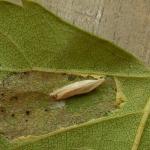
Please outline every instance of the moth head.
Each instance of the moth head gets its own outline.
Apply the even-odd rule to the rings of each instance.
[[[57,100],[57,94],[50,93],[50,96],[53,100]]]

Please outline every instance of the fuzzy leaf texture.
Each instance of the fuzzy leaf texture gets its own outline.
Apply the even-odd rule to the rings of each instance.
[[[54,89],[45,83],[48,82],[52,85],[61,86],[67,83],[66,76],[60,75],[50,75],[54,80],[48,78],[44,73],[60,73],[73,74],[104,75],[108,77],[109,83],[102,86],[103,92],[100,90],[90,94],[73,98],[67,102],[67,111],[75,113],[79,115],[84,112],[85,108],[92,106],[88,118],[83,121],[60,128],[51,131],[47,128],[39,134],[34,134],[40,129],[28,133],[17,136],[11,139],[7,138],[3,132],[6,128],[5,123],[6,116],[2,117],[4,110],[1,109],[0,118],[0,149],[27,150],[78,150],[130,150],[149,150],[150,148],[150,98],[150,70],[136,58],[124,50],[109,42],[77,28],[65,22],[37,3],[24,0],[22,6],[17,5],[4,1],[0,1],[0,79],[1,83],[5,83],[7,77],[7,82],[11,80],[11,84],[8,89],[15,90],[16,86],[21,86],[16,90],[22,90],[25,92],[34,92],[30,99],[38,95],[42,90],[43,94],[49,88]],[[102,96],[104,100],[102,104],[106,103],[105,100],[113,97],[114,95],[109,95],[109,98],[104,96],[113,91],[109,88],[114,86],[114,81],[117,89],[115,100],[117,103],[124,102],[115,110],[113,109],[107,116],[97,117],[93,119],[91,114],[95,111],[97,114],[103,107],[103,105],[94,110],[95,105],[93,101]],[[39,99],[40,103],[30,102],[25,105],[35,105],[35,113],[30,122],[33,126],[35,121],[42,122],[40,116],[46,116],[36,105],[46,106],[48,104]],[[4,103],[8,110],[12,111],[12,106],[17,104],[5,101],[0,98],[0,107]],[[24,72],[30,72],[29,77],[22,80],[19,75]],[[13,132],[14,119],[8,119],[11,125],[9,132]],[[59,79],[63,82],[58,83],[57,79]],[[70,117],[65,123],[71,121]],[[80,81],[80,76],[75,79]],[[59,121],[58,115],[55,120]],[[2,86],[1,91],[5,90]],[[19,102],[18,107],[22,106]],[[11,78],[8,78],[12,72]],[[19,136],[25,136],[20,139]],[[30,112],[26,112],[28,116]],[[34,120],[37,116],[38,120]],[[39,92],[35,94],[36,90]],[[80,109],[80,112],[76,112]],[[21,73],[18,75],[14,74]]]

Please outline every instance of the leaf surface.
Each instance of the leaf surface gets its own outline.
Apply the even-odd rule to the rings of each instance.
[[[31,97],[24,99],[25,95],[21,98],[23,106],[29,105],[36,112],[35,116],[39,121],[43,122],[43,127],[50,132],[51,131],[44,126],[46,123],[40,119],[46,115],[41,111],[43,106],[48,105],[48,99],[44,98],[34,105],[33,95],[27,92],[32,92],[41,93],[39,100],[42,94],[47,94],[49,89],[53,89],[59,86],[66,85],[69,74],[92,75],[105,75],[112,80],[115,79],[117,89],[116,98],[116,102],[120,103],[119,108],[112,112],[112,107],[110,108],[111,112],[108,116],[102,115],[95,117],[91,116],[86,120],[86,116],[89,116],[87,111],[84,115],[82,111],[86,109],[96,113],[100,111],[105,112],[108,108],[108,102],[105,106],[102,102],[110,101],[114,101],[114,84],[109,84],[88,95],[76,97],[67,102],[68,114],[78,112],[85,120],[82,122],[75,122],[75,124],[69,124],[67,127],[59,129],[50,133],[42,133],[35,136],[35,133],[28,137],[17,138],[7,141],[4,137],[0,138],[0,148],[7,149],[9,146],[13,149],[31,149],[36,150],[40,149],[69,150],[79,149],[86,150],[91,149],[95,150],[102,149],[130,149],[134,150],[138,149],[150,149],[149,139],[150,123],[149,118],[150,102],[150,69],[146,67],[133,56],[122,49],[103,39],[97,37],[79,29],[63,21],[50,12],[35,3],[27,1],[23,1],[22,7],[6,2],[0,1],[0,69],[1,91],[6,91],[6,100],[0,103],[6,106],[9,111],[7,113],[12,111],[12,107],[19,103],[9,101],[9,93],[26,92]],[[2,118],[0,131],[4,129],[4,120]],[[29,73],[29,77],[21,76],[22,72]],[[96,98],[100,104],[100,107],[96,107],[98,103],[93,103]],[[31,124],[36,124],[34,118],[31,118]],[[14,120],[9,118],[11,125]],[[37,72],[36,76],[31,72]],[[81,78],[76,76],[77,81]],[[106,106],[103,111],[101,107]],[[64,76],[60,74],[65,73],[67,74]],[[26,109],[21,105],[22,110]],[[19,112],[17,116],[23,114]],[[91,105],[92,110],[88,109]],[[55,116],[57,121],[60,119]],[[55,73],[57,75],[49,75]],[[67,121],[71,121],[69,117]],[[29,98],[29,104],[27,100]]]

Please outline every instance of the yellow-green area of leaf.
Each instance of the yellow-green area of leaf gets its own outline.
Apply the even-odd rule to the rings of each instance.
[[[41,149],[45,150],[49,149],[58,150],[90,149],[97,150],[101,149],[122,150],[126,150],[130,149],[135,150],[139,149],[149,150],[150,146],[149,142],[150,136],[150,122],[149,115],[150,105],[149,101],[150,95],[150,69],[146,67],[133,56],[122,49],[105,40],[99,38],[75,27],[63,21],[37,4],[29,1],[23,0],[22,6],[18,6],[11,3],[0,1],[0,66],[1,96],[0,100],[1,108],[0,116],[1,120],[0,125],[0,149],[9,149],[22,150],[29,149],[36,150]],[[65,85],[88,78],[82,76],[86,74],[98,76],[101,75],[106,75],[106,82],[97,89],[90,93],[83,95],[72,97],[65,101],[60,103],[53,101],[49,98],[48,93]],[[114,102],[121,106],[115,110]],[[83,74],[81,76],[74,74]],[[18,137],[25,136],[21,138]]]

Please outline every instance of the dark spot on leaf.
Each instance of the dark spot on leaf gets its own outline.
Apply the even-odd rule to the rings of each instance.
[[[24,72],[20,73],[19,77],[20,79],[24,79],[25,77],[28,73],[29,72]]]
[[[9,75],[16,75],[17,73],[18,72],[13,72]]]
[[[26,112],[26,115],[30,115],[30,111],[28,109]]]
[[[4,93],[1,93],[2,98],[4,95]]]
[[[14,96],[9,99],[11,100],[18,100],[18,97],[16,96]]]
[[[106,116],[110,114],[111,112],[112,111],[108,111],[104,113]]]
[[[75,80],[76,78],[76,76],[74,75],[68,75],[68,80],[71,81]]]
[[[14,112],[13,114],[11,114],[12,117],[16,117],[15,116]]]
[[[6,110],[5,107],[0,107],[0,111],[3,113],[7,111]]]
[[[62,73],[62,75],[66,75],[66,73]]]
[[[64,85],[70,84],[70,81],[77,81],[91,79],[95,78],[90,75],[87,79],[87,76],[83,76],[70,74],[62,74],[39,72],[24,72],[13,74],[9,74],[8,78],[4,79],[5,87],[1,86],[0,95],[0,99],[1,104],[0,108],[0,117],[1,121],[0,126],[4,130],[6,137],[8,133],[9,139],[16,138],[23,135],[31,135],[44,133],[49,132],[56,130],[61,126],[69,126],[87,121],[93,118],[99,118],[106,115],[110,114],[107,110],[114,110],[113,102],[116,100],[115,83],[113,79],[111,78],[104,84],[99,88],[92,92],[84,95],[73,97],[69,100],[65,102],[60,102],[52,101],[52,96],[51,98],[47,95],[56,88],[56,89]],[[16,124],[13,127],[13,133],[11,124]],[[54,96],[54,99],[58,98]],[[65,105],[67,107],[62,107]],[[1,108],[2,106],[6,108]],[[32,130],[27,130],[30,128]]]
[[[23,72],[24,75],[27,75],[29,73],[27,72]]]

